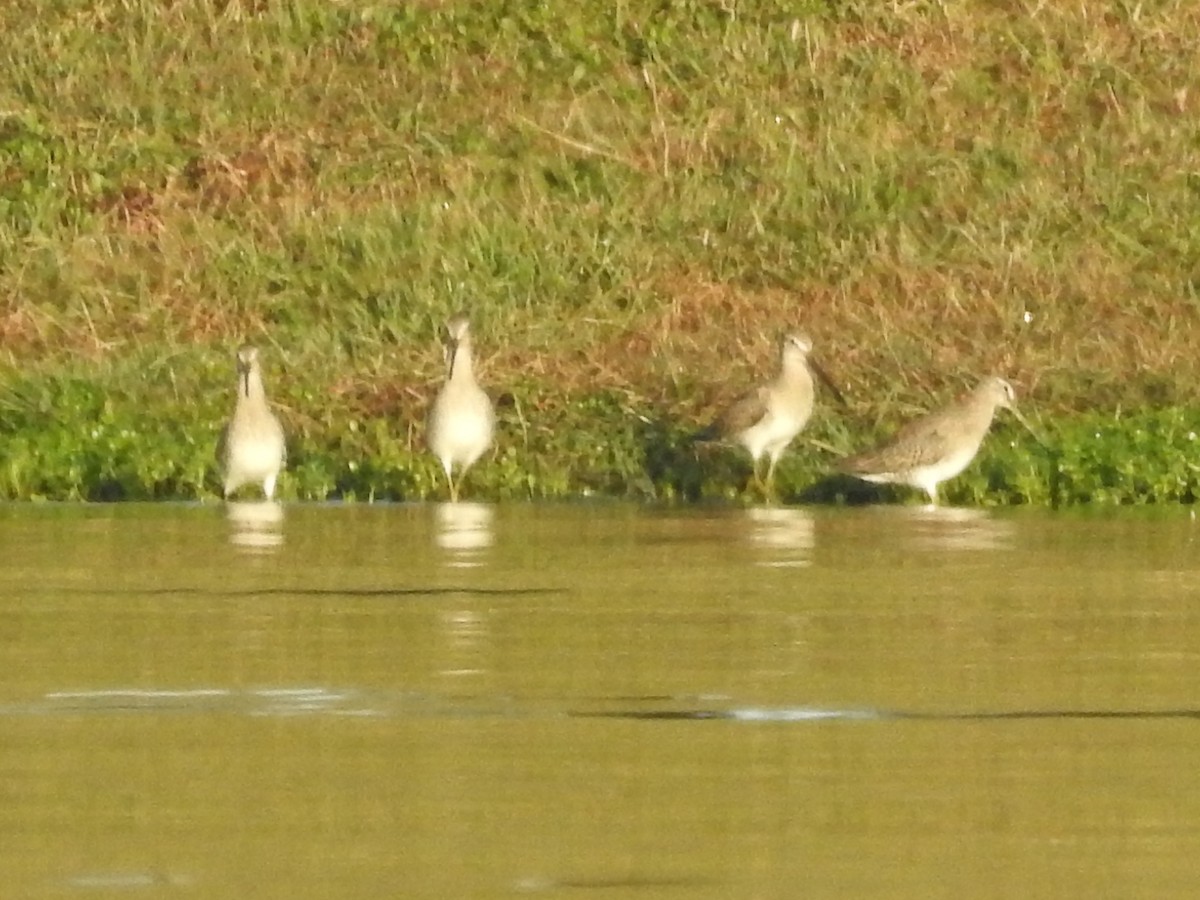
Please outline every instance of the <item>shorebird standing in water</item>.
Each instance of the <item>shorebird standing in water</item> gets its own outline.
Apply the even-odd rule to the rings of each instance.
[[[448,338],[446,347],[447,377],[432,406],[427,422],[427,443],[431,451],[440,462],[446,474],[451,502],[457,501],[462,480],[466,472],[491,445],[495,428],[495,414],[491,400],[478,383],[474,375],[469,322],[465,315],[457,315],[446,324]],[[456,464],[459,470],[457,481],[452,471]]]
[[[285,465],[286,455],[284,432],[278,420],[271,410],[265,393],[257,349],[251,346],[242,346],[237,353],[237,397],[233,415],[224,428],[218,441],[217,458],[223,472],[223,494],[226,499],[241,486],[247,484],[261,484],[266,500],[272,499],[277,477]]]
[[[908,485],[926,491],[932,505],[938,504],[937,488],[940,483],[961,473],[975,457],[990,427],[997,409],[1006,408],[1033,434],[1033,429],[1016,408],[1014,389],[1005,379],[989,377],[982,380],[974,389],[940,410],[930,413],[907,424],[891,440],[876,448],[842,459],[837,468],[842,472],[872,483],[891,483]]]
[[[773,379],[744,394],[720,414],[714,422],[695,436],[696,440],[723,440],[738,444],[747,450],[753,461],[753,482],[768,497],[773,496],[773,481],[776,465],[789,444],[807,425],[814,407],[814,375],[821,379],[843,405],[844,399],[827,374],[811,357],[812,341],[805,333],[786,335],[781,341],[779,371]],[[760,461],[765,455],[768,460],[765,478],[760,477]]]

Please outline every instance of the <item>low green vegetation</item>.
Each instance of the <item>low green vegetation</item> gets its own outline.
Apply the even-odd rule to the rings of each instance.
[[[98,499],[215,497],[215,436],[232,406],[233,352],[245,340],[262,346],[268,389],[291,435],[283,497],[412,498],[438,495],[441,475],[422,448],[422,418],[442,371],[437,326],[460,308],[472,315],[482,378],[501,403],[499,445],[467,477],[468,496],[511,499],[598,495],[678,500],[740,496],[750,466],[737,451],[691,446],[687,435],[773,364],[776,335],[802,327],[851,401],[844,411],[828,400],[778,471],[782,499],[824,501],[922,497],[828,477],[836,455],[868,444],[990,372],[1007,376],[1042,432],[1040,445],[1001,416],[975,464],[942,490],[946,501],[977,504],[1192,502],[1197,491],[1200,361],[1200,114],[1200,18],[1188,4],[907,3],[660,0],[597,4],[228,0],[13,0],[0,11],[0,395],[0,497]]]

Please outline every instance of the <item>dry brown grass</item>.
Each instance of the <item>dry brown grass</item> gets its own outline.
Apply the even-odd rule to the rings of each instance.
[[[501,392],[514,385],[534,413],[598,391],[621,396],[629,406],[696,420],[772,365],[778,333],[804,328],[863,416],[893,417],[991,372],[1003,373],[1048,413],[1115,402],[1196,403],[1199,378],[1193,194],[1200,164],[1192,115],[1200,11],[1177,4],[1123,9],[1015,3],[857,5],[804,16],[783,4],[743,10],[732,20],[714,6],[683,12],[633,4],[618,24],[598,12],[531,9],[504,15],[483,3],[411,7],[224,0],[210,3],[51,5],[36,22],[24,3],[0,12],[14,49],[10,89],[0,93],[0,136],[14,161],[0,162],[0,192],[24,212],[3,225],[8,262],[0,273],[0,352],[11,365],[48,372],[86,362],[101,381],[107,366],[162,345],[222,358],[241,339],[274,341],[307,390],[340,413],[417,418],[441,370],[432,325],[460,304],[480,311],[482,369]]]

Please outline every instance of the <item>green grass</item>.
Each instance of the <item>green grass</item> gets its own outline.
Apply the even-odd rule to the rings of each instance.
[[[805,328],[852,401],[848,414],[825,408],[780,475],[785,497],[809,497],[837,451],[858,447],[987,373],[1006,374],[1047,432],[1046,450],[997,429],[979,462],[946,491],[957,502],[1135,502],[1194,499],[1190,418],[1199,407],[1200,98],[1188,93],[1199,77],[1200,14],[1187,4],[955,4],[638,2],[598,4],[226,0],[190,3],[17,0],[0,9],[0,367],[0,495],[97,498],[211,496],[211,447],[230,403],[233,349],[245,339],[263,345],[270,390],[291,434],[287,496],[422,497],[437,489],[436,470],[421,449],[421,420],[441,370],[435,328],[451,311],[470,310],[487,384],[506,400],[500,445],[467,482],[476,497],[556,497],[592,492],[638,497],[726,496],[748,473],[735,454],[694,454],[680,439],[770,364],[777,332]]]

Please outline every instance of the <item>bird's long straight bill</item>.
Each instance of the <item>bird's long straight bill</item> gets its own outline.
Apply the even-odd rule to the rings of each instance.
[[[817,377],[831,392],[839,403],[844,407],[849,406],[841,392],[832,378],[824,368],[810,354],[808,358],[808,363],[812,371]]]
[[[1020,411],[1014,405],[1007,408],[1022,426],[1027,430],[1039,445],[1045,446],[1045,443],[1038,433]]]

